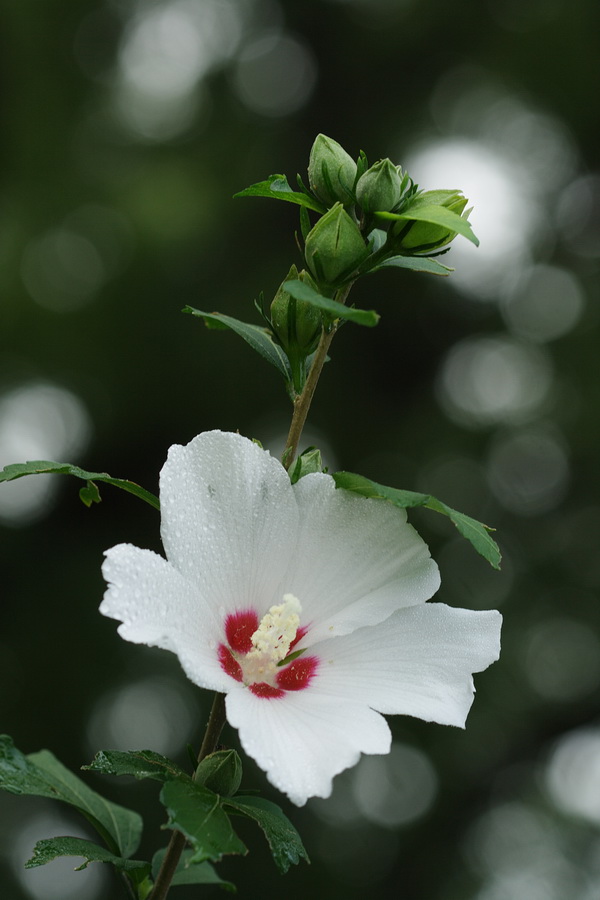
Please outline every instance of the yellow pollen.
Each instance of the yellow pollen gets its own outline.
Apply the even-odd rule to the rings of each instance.
[[[246,659],[262,657],[275,664],[283,659],[288,655],[290,646],[296,636],[300,620],[301,606],[299,600],[293,595],[288,593],[283,596],[283,603],[271,607],[268,613],[264,615],[258,628],[251,637],[253,648],[247,655]]]

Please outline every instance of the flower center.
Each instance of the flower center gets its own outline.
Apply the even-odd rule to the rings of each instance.
[[[293,594],[284,594],[282,604],[272,606],[259,622],[258,616],[254,610],[239,612],[227,617],[225,624],[226,643],[219,644],[218,653],[221,666],[226,673],[249,688],[256,696],[272,698],[282,697],[287,691],[294,691],[306,688],[316,672],[318,661],[317,657],[304,657],[294,654],[289,663],[284,662],[292,649],[306,634],[307,629],[300,627],[301,604]]]
[[[293,594],[285,594],[282,604],[272,606],[269,611],[262,619],[258,628],[251,637],[253,648],[247,655],[247,660],[254,659],[268,659],[274,663],[278,663],[288,655],[290,646],[295,639],[300,621],[301,606],[299,601]]]

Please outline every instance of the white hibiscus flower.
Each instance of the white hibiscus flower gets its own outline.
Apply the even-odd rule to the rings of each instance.
[[[300,806],[311,796],[328,797],[334,775],[355,764],[361,753],[382,754],[391,750],[391,732],[381,713],[409,715],[444,724],[463,726],[474,696],[472,673],[483,670],[498,658],[501,615],[495,611],[470,611],[427,602],[439,586],[439,572],[424,542],[406,520],[406,513],[381,500],[363,498],[336,488],[330,475],[311,473],[292,486],[282,465],[257,445],[239,435],[214,431],[199,435],[186,446],[172,446],[160,478],[162,537],[167,559],[125,543],[108,550],[102,571],[109,585],[99,611],[122,622],[118,632],[129,641],[162,647],[176,653],[188,677],[198,686],[225,693],[228,722],[239,730],[242,746],[266,772],[270,782]]]

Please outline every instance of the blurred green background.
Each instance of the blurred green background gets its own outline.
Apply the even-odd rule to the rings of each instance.
[[[232,333],[213,333],[180,312],[185,303],[258,322],[251,303],[261,289],[270,297],[298,254],[293,240],[298,210],[287,204],[231,199],[233,193],[273,172],[304,173],[314,135],[325,131],[353,154],[393,158],[424,188],[460,188],[471,198],[479,251],[458,240],[444,260],[457,268],[450,280],[404,272],[381,272],[357,286],[352,299],[383,316],[377,330],[346,326],[336,340],[312,410],[305,442],[322,445],[328,463],[398,487],[426,491],[495,526],[505,562],[498,575],[440,517],[418,511],[412,517],[443,571],[439,599],[459,607],[500,608],[505,617],[503,659],[476,679],[478,695],[465,732],[402,718],[392,719],[396,743],[389,757],[369,757],[336,780],[333,797],[298,810],[283,803],[304,838],[313,863],[279,877],[259,833],[240,828],[252,851],[248,860],[228,859],[219,868],[249,898],[277,894],[358,900],[368,895],[425,900],[596,900],[600,894],[600,588],[598,460],[598,276],[600,253],[600,191],[598,110],[600,7],[595,0],[429,0],[104,0],[7,0],[1,5],[2,153],[0,272],[0,465],[36,458],[60,459],[137,481],[154,491],[167,448],[207,429],[239,430],[278,450],[291,413],[279,376]],[[102,504],[87,510],[77,498],[78,482],[55,475],[0,486],[1,629],[0,634],[0,726],[27,753],[45,746],[75,769],[102,747],[151,747],[184,761],[184,743],[199,740],[210,700],[188,683],[171,655],[122,642],[112,621],[99,617],[102,550],[122,540],[160,550],[158,515],[132,497],[105,485]],[[101,865],[74,874],[73,860],[26,872],[22,867],[37,839],[61,833],[85,834],[67,811],[37,800],[1,795],[0,800],[0,882],[4,900],[110,900],[120,889]],[[122,802],[149,812],[143,852],[156,850],[162,819],[154,785],[89,780]],[[217,895],[217,889],[177,888],[181,899]],[[245,785],[265,786],[261,773],[249,762]]]

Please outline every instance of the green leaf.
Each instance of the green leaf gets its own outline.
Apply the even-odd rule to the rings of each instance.
[[[412,256],[404,256],[400,255],[387,258],[381,263],[369,271],[373,272],[386,267],[396,267],[429,273],[436,275],[447,276],[455,270],[438,262],[437,260],[425,257]]]
[[[45,797],[63,801],[83,814],[105,841],[111,852],[124,857],[130,857],[138,847],[142,829],[142,820],[138,814],[103,798],[67,769],[47,750],[25,756],[14,745],[10,736],[2,735],[0,739],[0,788],[10,793]]]
[[[163,782],[176,778],[191,780],[190,776],[173,761],[151,750],[125,751],[105,750],[97,753],[90,765],[82,766],[82,770],[90,770],[101,774],[117,776],[126,775],[132,776],[138,779],[150,778]]]
[[[84,480],[88,483],[80,492],[80,497],[87,506],[100,501],[100,497],[97,487],[94,482],[99,481],[118,487],[145,501],[156,509],[160,508],[159,500],[156,496],[135,483],[127,480],[114,478],[106,473],[99,473],[89,472],[71,464],[48,461],[27,461],[29,462],[7,465],[0,473],[0,483],[17,479],[28,475],[45,474],[65,474],[74,476]]]
[[[308,474],[318,472],[322,472],[322,459],[320,450],[315,447],[308,447],[295,461],[289,471],[291,483],[294,484],[303,477]]]
[[[467,219],[441,205],[430,205],[409,209],[404,213],[377,212],[376,216],[385,219],[403,221],[421,221],[441,226],[464,236],[476,246],[479,246],[479,240],[475,235]]]
[[[496,569],[500,569],[501,554],[498,546],[489,533],[492,529],[488,526],[468,516],[453,509],[430,495],[426,494],[396,489],[381,485],[363,476],[347,472],[340,472],[332,474],[337,487],[351,491],[362,496],[387,500],[400,508],[407,508],[423,506],[449,517],[461,535],[471,542],[476,551],[482,556]]]
[[[229,818],[221,806],[221,798],[211,791],[193,782],[174,780],[166,783],[161,792],[161,801],[166,808],[169,815],[167,827],[181,831],[192,845],[193,853],[190,859],[190,863],[198,863],[206,860],[217,861],[225,854],[246,854],[248,850],[234,832]]]
[[[242,815],[254,820],[263,831],[268,842],[275,863],[282,874],[288,871],[291,865],[299,863],[302,858],[309,863],[309,859],[298,832],[282,811],[276,804],[261,797],[246,797],[242,800],[238,798],[223,801],[223,805]]]
[[[268,176],[267,180],[254,184],[235,194],[233,198],[250,197],[263,197],[288,201],[320,213],[326,212],[326,207],[313,197],[302,192],[293,191],[289,184],[285,175],[276,174]]]
[[[175,885],[192,884],[213,884],[231,892],[236,892],[235,885],[220,878],[210,863],[206,862],[194,864],[190,862],[194,851],[184,849],[171,884]],[[153,856],[152,867],[153,878],[156,878],[166,851],[165,849],[161,849]]]
[[[242,322],[236,319],[220,313],[209,313],[187,306],[182,311],[204,319],[208,328],[230,329],[241,337],[260,355],[273,365],[283,375],[286,380],[291,380],[291,371],[287,357],[282,348],[275,343],[270,333],[266,328]]]
[[[84,857],[84,862],[75,868],[76,872],[85,868],[89,863],[95,861],[112,864],[118,870],[126,873],[139,885],[150,873],[151,868],[150,863],[144,861],[127,859],[115,855],[104,848],[90,841],[77,837],[61,836],[39,841],[35,846],[32,858],[25,863],[25,868],[32,868],[46,864],[59,857],[68,856]]]
[[[373,310],[365,310],[346,306],[332,299],[322,296],[309,285],[299,280],[285,281],[285,290],[296,299],[305,301],[337,318],[342,318],[369,327],[377,326],[380,316]]]

